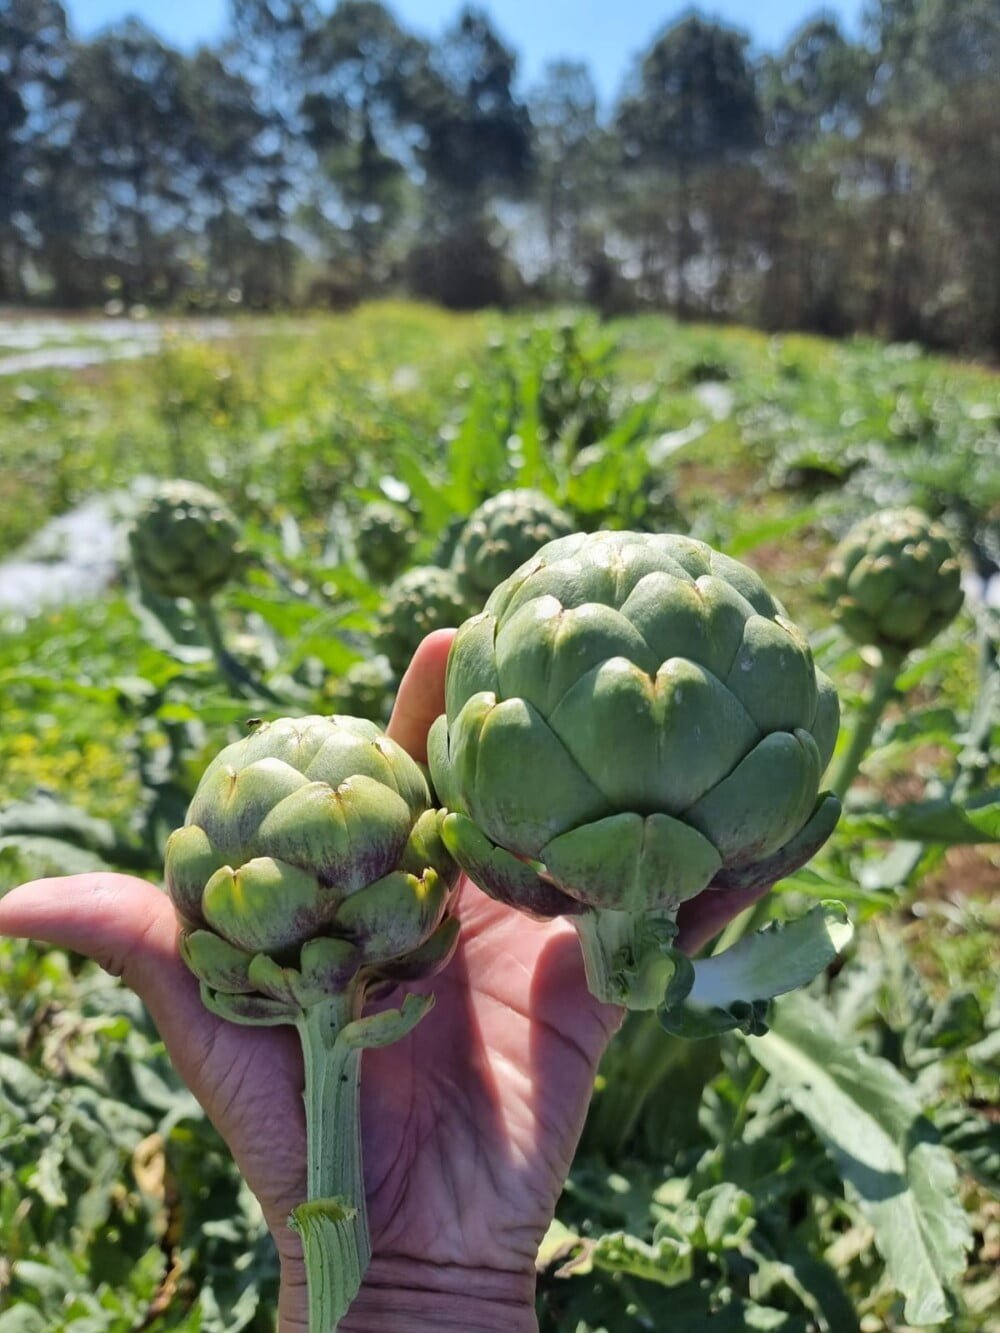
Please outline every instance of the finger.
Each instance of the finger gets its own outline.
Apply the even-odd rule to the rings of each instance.
[[[181,1036],[185,1025],[193,1021],[195,1005],[202,1014],[197,984],[177,953],[177,922],[169,897],[148,882],[126,875],[98,872],[29,882],[9,892],[0,901],[0,934],[36,939],[77,952],[98,962],[105,970],[121,978],[147,1004],[165,1040]]]
[[[401,682],[387,731],[389,736],[399,744],[414,758],[422,762],[427,759],[427,734],[433,721],[444,711],[444,688],[447,659],[456,631],[451,628],[432,632],[421,642]]]
[[[747,889],[709,889],[681,905],[677,915],[678,929],[676,946],[686,954],[693,955],[733,920],[767,893],[770,886],[765,885]]]

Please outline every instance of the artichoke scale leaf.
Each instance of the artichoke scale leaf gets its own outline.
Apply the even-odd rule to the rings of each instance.
[[[778,731],[765,737],[722,782],[684,812],[684,819],[701,832],[715,846],[726,865],[745,865],[772,855],[800,831],[815,807],[820,775],[820,756],[815,742],[808,732],[799,730],[792,734]]]
[[[443,824],[443,835],[446,843],[456,860],[478,887],[497,900],[524,911],[527,915],[543,920],[584,910],[581,905],[545,880],[532,865],[491,842],[467,816],[457,813],[448,813]]]
[[[544,716],[551,716],[565,695],[573,689],[577,681],[609,659],[626,659],[648,675],[654,675],[659,664],[652,649],[624,615],[610,607],[594,603],[567,609],[549,595],[529,602],[499,627],[495,648],[500,698],[523,698]]]
[[[817,704],[817,685],[812,655],[806,640],[789,621],[753,616],[745,623],[743,641],[724,683],[743,705],[762,734],[793,730],[809,726],[815,716]]]
[[[485,692],[495,696],[500,692],[494,653],[494,645],[497,623],[494,615],[484,612],[465,621],[458,630],[449,655],[446,671],[445,704],[448,719],[454,721],[471,697]]]
[[[577,683],[549,718],[550,726],[582,771],[588,773],[612,810],[678,814],[722,780],[761,738],[752,718],[721,682],[698,665],[683,658],[668,659],[652,678],[622,658],[607,660]]]
[[[377,963],[394,958],[420,946],[439,924],[447,905],[451,886],[428,867],[421,878],[396,870],[345,899],[337,918],[338,927],[358,943],[367,964]]]
[[[281,759],[266,757],[238,767],[239,756],[234,756],[235,763],[222,766],[211,766],[202,779],[189,807],[187,824],[201,826],[213,844],[230,860],[243,860],[261,822],[273,807],[308,782],[303,775]]]
[[[721,680],[725,678],[742,643],[744,625],[755,609],[733,588],[716,577],[704,575],[694,581],[658,570],[641,580],[623,605],[622,612],[634,625],[649,646],[658,664],[675,657],[687,658],[701,666]]]
[[[167,840],[165,858],[165,880],[168,893],[182,921],[192,926],[203,925],[202,898],[205,886],[214,873],[225,864],[226,858],[212,843],[204,829],[195,824],[188,824],[174,831]]]
[[[326,923],[336,906],[336,901],[312,873],[272,857],[258,857],[247,861],[237,869],[225,866],[215,873],[206,886],[203,898],[203,912],[209,925],[233,944],[249,953],[275,953],[297,946],[317,933]]]
[[[253,993],[255,986],[248,973],[252,957],[210,930],[199,929],[192,931],[183,931],[179,938],[179,950],[184,961],[193,974],[215,991],[230,994]]]
[[[377,970],[379,978],[396,982],[426,979],[440,971],[448,964],[455,953],[460,935],[460,924],[457,917],[447,916],[422,945],[397,958],[379,964]]]
[[[261,823],[253,844],[255,851],[310,870],[325,883],[337,886],[337,897],[353,892],[393,869],[405,847],[412,823],[408,803],[392,789],[366,774],[344,778],[335,790],[322,781],[310,782],[277,805]]]
[[[201,1002],[209,1012],[228,1021],[245,1026],[274,1026],[295,1022],[296,1012],[283,1003],[257,994],[233,995],[213,991],[206,983],[201,983]]]
[[[496,703],[491,696],[476,696],[468,702],[452,728],[450,753],[455,772],[454,785],[461,799],[459,808],[464,809],[492,841],[522,855],[535,856],[552,837],[606,812],[606,800],[597,786],[587,777],[540,714],[525,701],[517,699]]]
[[[683,822],[661,813],[644,817],[635,813],[623,813],[591,822],[553,840],[543,850],[542,856],[549,874],[565,892],[598,909],[642,913],[657,909],[676,909],[680,902],[702,891],[722,865],[718,852],[700,832]]]

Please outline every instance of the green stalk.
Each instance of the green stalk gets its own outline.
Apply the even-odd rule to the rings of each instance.
[[[194,603],[197,617],[210,646],[219,673],[238,697],[260,697],[276,703],[282,702],[269,688],[251,674],[227,648],[218,615],[211,601],[205,600]]]
[[[642,1010],[656,1009],[663,1003],[667,989],[676,969],[676,964],[666,951],[677,933],[673,913],[639,914],[613,910],[591,910],[571,918],[580,938],[588,985],[592,993],[604,1002]]]
[[[881,661],[873,676],[869,695],[858,716],[850,742],[835,770],[830,786],[835,795],[842,799],[853,781],[863,761],[885,708],[892,694],[902,661],[901,657],[884,653]]]
[[[347,995],[325,1000],[302,1011],[296,1021],[304,1056],[307,1145],[307,1194],[305,1202],[294,1210],[288,1223],[302,1238],[308,1288],[309,1333],[331,1333],[346,1313],[358,1291],[371,1256],[363,1172],[359,1098],[362,1046],[345,1036],[345,1027],[360,1016],[362,993],[357,989]]]
[[[601,1153],[609,1161],[617,1161],[632,1135],[649,1099],[687,1049],[685,1041],[667,1034],[652,1012],[630,1014],[626,1027],[616,1040],[623,1042],[626,1059],[621,1067],[616,1060],[610,1067],[608,1084],[595,1102],[592,1121],[588,1127],[587,1147]]]

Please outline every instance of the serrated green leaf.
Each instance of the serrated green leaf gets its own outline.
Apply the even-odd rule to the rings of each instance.
[[[906,1321],[918,1324],[942,1323],[951,1317],[953,1306],[949,1291],[964,1269],[966,1252],[971,1244],[971,1229],[957,1196],[959,1179],[950,1155],[921,1111],[914,1089],[887,1061],[870,1055],[837,1028],[827,1010],[810,997],[799,994],[775,1004],[770,1032],[762,1038],[748,1038],[748,1047],[822,1139],[840,1172],[850,1196],[874,1228],[876,1243],[886,1261],[889,1277],[905,1298]]]

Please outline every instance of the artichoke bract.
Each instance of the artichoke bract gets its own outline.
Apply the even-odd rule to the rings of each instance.
[[[182,957],[201,983],[203,1001],[211,1011],[231,1021],[253,1025],[294,1024],[304,1049],[308,1193],[289,1223],[302,1234],[310,1293],[310,1329],[329,1333],[356,1294],[370,1255],[361,1156],[358,1093],[361,1051],[399,1038],[427,1011],[432,999],[410,995],[399,1009],[366,1016],[362,1009],[371,990],[430,975],[447,962],[456,944],[458,926],[449,909],[458,871],[441,838],[441,822],[421,768],[371,722],[344,716],[311,716],[258,724],[250,736],[224,749],[204,772],[183,826],[169,837],[166,856],[166,885],[180,920]]]
[[[141,580],[153,593],[170,598],[185,597],[200,603],[206,602],[237,572],[242,556],[236,519],[223,500],[212,491],[196,483],[184,480],[173,480],[161,484],[141,508],[129,533],[129,542],[135,568]]]
[[[452,564],[463,590],[470,600],[480,605],[497,585],[512,574],[545,544],[573,532],[574,526],[570,518],[542,492],[529,489],[514,489],[500,492],[484,502],[469,516],[458,541]]]
[[[444,839],[462,866],[486,892],[539,918],[567,914],[580,934],[591,989],[599,998],[637,1008],[659,1008],[675,962],[668,959],[678,905],[707,889],[772,883],[806,861],[836,825],[840,802],[820,793],[820,779],[833,751],[839,723],[839,704],[832,683],[814,667],[809,645],[753,571],[698,541],[675,535],[600,532],[563,538],[548,545],[495,590],[482,613],[460,627],[447,668],[446,711],[432,726],[429,745],[432,780],[445,807]]]
[[[418,566],[401,575],[389,588],[381,612],[376,644],[396,673],[402,675],[422,639],[435,630],[459,624],[468,614],[469,606],[454,574],[449,570],[433,566]]]
[[[856,524],[834,550],[825,575],[824,586],[831,603],[833,616],[856,644],[875,646],[891,657],[901,658],[910,651],[929,642],[955,618],[962,604],[961,565],[947,530],[916,508],[879,511]]]
[[[385,501],[375,501],[365,506],[358,517],[355,534],[355,543],[359,558],[368,573],[375,579],[386,582],[394,578],[406,564],[417,536],[410,515],[400,507]]]

